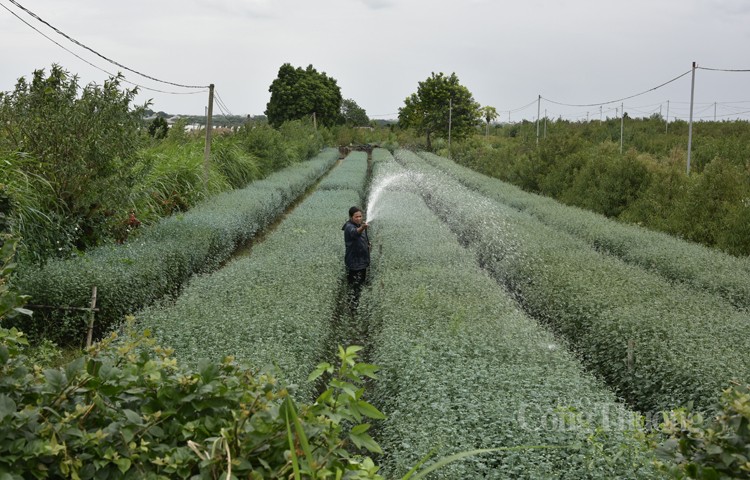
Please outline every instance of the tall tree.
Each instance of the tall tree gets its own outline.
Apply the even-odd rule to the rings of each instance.
[[[265,113],[271,126],[278,127],[285,121],[300,119],[315,115],[317,122],[323,125],[330,126],[335,124],[339,118],[342,101],[342,95],[335,79],[329,77],[323,72],[319,72],[310,64],[305,70],[300,67],[295,68],[286,62],[279,70],[278,77],[274,80],[269,88],[271,98],[267,105]]]
[[[406,98],[404,107],[399,109],[399,126],[406,128],[413,127],[419,134],[426,134],[427,147],[431,149],[431,138],[433,134],[443,138],[448,138],[449,128],[452,138],[459,140],[470,135],[481,121],[480,106],[467,88],[461,85],[455,73],[445,76],[442,72],[437,75],[433,72],[429,78],[419,83],[417,91]]]
[[[365,110],[358,105],[353,99],[346,99],[342,101],[341,110],[341,115],[345,124],[352,126],[367,126],[370,122]]]
[[[144,108],[131,105],[138,90],[120,89],[121,77],[111,77],[100,86],[93,83],[81,88],[76,78],[59,66],[53,65],[48,74],[43,70],[35,70],[30,81],[20,77],[13,92],[0,94],[0,156],[19,176],[42,179],[50,194],[34,198],[39,210],[60,228],[46,237],[38,232],[22,231],[25,243],[36,242],[43,248],[45,241],[50,249],[69,242],[81,248],[97,243],[113,222],[127,214],[131,190],[139,178],[136,169],[139,159],[137,152],[141,141],[142,113]],[[1,184],[8,175],[0,174]]]
[[[486,123],[486,137],[488,137],[489,127],[490,123],[498,117],[498,114],[496,108],[491,106],[485,106],[481,108],[481,113]]]

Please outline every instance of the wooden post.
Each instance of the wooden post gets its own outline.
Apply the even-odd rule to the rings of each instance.
[[[92,291],[92,295],[89,314],[88,330],[86,344],[87,348],[91,346],[92,344],[93,329],[94,323],[96,306],[97,298],[97,287],[93,285]]]

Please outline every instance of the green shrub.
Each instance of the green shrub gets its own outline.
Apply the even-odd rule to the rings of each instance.
[[[675,237],[633,225],[626,225],[578,208],[563,205],[551,199],[522,191],[516,187],[473,171],[444,158],[427,153],[419,154],[432,165],[447,173],[468,187],[491,199],[526,213],[555,229],[560,230],[579,238],[599,250],[618,257],[627,262],[655,272],[671,281],[677,281],[720,296],[740,308],[750,308],[750,260],[731,256],[703,246],[690,243]],[[722,230],[726,236],[744,231],[750,223],[742,224],[750,213],[750,208],[737,197],[730,215],[732,227]],[[682,174],[667,182],[662,180],[651,184],[649,190],[665,192],[687,192],[689,184]],[[730,185],[737,185],[737,180],[727,180],[728,184],[720,188],[731,189]],[[655,210],[662,201],[657,199],[647,208]],[[643,207],[645,196],[634,203]]]
[[[248,256],[241,256],[214,273],[194,279],[175,301],[146,309],[138,315],[141,327],[151,329],[163,344],[174,348],[179,356],[189,362],[199,358],[219,359],[228,354],[257,365],[276,365],[279,369],[279,376],[290,383],[302,385],[308,372],[327,353],[328,343],[334,334],[332,323],[343,276],[343,247],[341,227],[345,220],[348,207],[361,203],[361,186],[367,174],[367,163],[347,160],[330,172],[324,181],[342,186],[336,190],[317,190],[296,206],[272,232],[252,248]],[[300,391],[301,395],[313,396],[309,385]]]
[[[424,174],[423,193],[429,204],[465,242],[475,248],[479,260],[498,281],[514,292],[524,309],[563,335],[580,354],[583,362],[609,383],[618,393],[644,412],[684,405],[691,401],[699,408],[709,408],[717,394],[734,379],[750,377],[750,359],[745,353],[750,346],[750,329],[744,311],[735,309],[715,295],[671,284],[659,276],[595,251],[581,241],[526,215],[465,188],[409,152],[399,151],[397,157],[411,168]]]
[[[663,461],[662,468],[677,479],[720,479],[747,478],[750,474],[750,385],[739,385],[727,389],[722,393],[719,404],[716,409],[719,413],[708,421],[702,414],[685,409],[669,412],[660,426],[660,432],[668,437],[658,448],[658,454]]]
[[[89,305],[92,285],[98,288],[96,331],[99,335],[120,323],[123,317],[167,294],[175,294],[193,274],[212,271],[228,258],[237,246],[247,241],[284,212],[285,208],[328,170],[338,157],[337,150],[329,149],[315,159],[295,165],[242,189],[219,194],[184,214],[172,216],[146,230],[137,238],[123,245],[101,247],[83,255],[64,260],[52,260],[43,267],[25,267],[19,270],[18,289],[31,296],[34,304],[81,307]],[[78,316],[68,318],[59,311],[53,310],[44,314],[38,310],[33,321],[23,326],[33,338],[44,337],[64,343],[74,343],[83,338],[86,323]]]
[[[352,189],[359,192],[364,193],[367,179],[364,174],[367,170],[367,154],[364,152],[352,152],[344,159],[342,163],[337,169],[335,175],[329,175],[318,184],[318,189],[325,190]]]
[[[615,397],[583,369],[564,344],[521,312],[509,294],[479,268],[471,251],[464,249],[456,237],[426,206],[414,188],[426,179],[412,175],[407,181],[391,182],[378,201],[378,215],[371,227],[373,250],[371,289],[362,293],[372,348],[371,359],[381,367],[381,379],[373,384],[374,401],[387,416],[376,436],[385,453],[381,460],[385,476],[396,479],[431,452],[438,457],[476,449],[498,447],[508,449],[465,458],[435,471],[432,478],[659,478],[651,467],[646,445],[634,439],[636,416],[615,401]],[[373,151],[373,185],[405,173],[384,150]],[[431,184],[439,192],[444,185]]]
[[[340,349],[340,367],[322,364],[311,378],[326,374],[327,388],[316,403],[295,405],[286,388],[271,375],[240,365],[229,356],[219,362],[200,362],[195,369],[185,367],[166,350],[157,346],[148,337],[130,338],[114,344],[110,338],[61,369],[30,368],[24,355],[26,340],[17,330],[0,329],[0,473],[5,478],[186,478],[380,478],[371,459],[349,453],[356,448],[376,452],[380,449],[367,434],[370,424],[362,421],[367,418],[382,418],[382,414],[362,398],[364,377],[373,377],[377,368],[358,362],[357,348]]]
[[[131,108],[136,90],[120,90],[121,77],[112,77],[100,85],[91,84],[81,87],[77,77],[54,64],[47,73],[43,70],[35,70],[30,79],[20,78],[12,92],[0,93],[0,122],[4,127],[0,139],[0,157],[3,163],[1,170],[12,170],[0,175],[0,183],[5,183],[8,176],[13,177],[13,195],[21,207],[33,207],[36,211],[32,216],[27,208],[17,209],[15,227],[24,237],[25,248],[35,260],[43,260],[58,253],[96,245],[105,237],[116,220],[127,215],[129,192],[140,179],[134,170],[138,160],[137,153],[141,140],[140,132],[142,107]],[[28,181],[41,188],[32,191],[23,187]]]

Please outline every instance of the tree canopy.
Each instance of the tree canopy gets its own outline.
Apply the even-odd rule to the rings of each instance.
[[[453,139],[459,140],[466,137],[472,133],[481,120],[480,106],[474,99],[470,91],[459,83],[458,78],[454,72],[449,76],[445,76],[442,72],[437,75],[433,72],[429,78],[419,83],[417,91],[406,98],[404,107],[399,109],[399,126],[406,128],[412,127],[420,134],[425,134],[428,148],[431,148],[431,138],[433,134],[443,138],[448,138],[450,125],[450,133]]]
[[[486,123],[486,132],[485,136],[488,136],[490,123],[498,117],[498,113],[495,107],[489,106],[485,106],[481,108],[481,114]]]
[[[47,74],[43,69],[34,71],[31,79],[19,78],[14,91],[0,94],[0,158],[6,165],[0,172],[0,184],[10,184],[15,204],[34,206],[26,210],[56,225],[60,233],[48,238],[40,232],[30,230],[36,222],[18,222],[26,244],[37,242],[37,251],[61,248],[58,240],[63,237],[80,248],[96,242],[96,232],[116,217],[115,213],[127,209],[130,192],[138,177],[134,167],[138,161],[137,151],[141,141],[142,113],[144,108],[131,105],[138,90],[120,89],[121,77],[111,77],[102,85],[90,84],[81,88],[77,76],[71,75],[60,66],[54,64]],[[45,190],[24,188],[30,179]]]
[[[370,122],[365,110],[361,107],[352,99],[346,99],[342,101],[341,110],[341,114],[344,124],[352,126],[367,126]]]
[[[277,127],[286,121],[301,119],[315,114],[317,120],[321,125],[332,126],[339,120],[342,101],[342,95],[335,79],[329,77],[323,72],[319,72],[310,64],[306,69],[292,67],[288,62],[280,67],[278,75],[269,88],[271,98],[267,105],[266,114],[271,125]]]

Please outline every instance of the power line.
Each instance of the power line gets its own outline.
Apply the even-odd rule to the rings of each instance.
[[[218,91],[216,90],[215,89],[214,93],[216,97],[216,102],[222,112],[222,113],[227,112],[229,116],[232,116],[230,109],[228,108],[219,95]]]
[[[528,104],[521,107],[509,110],[503,110],[497,112],[499,113],[514,113],[525,109],[537,103],[536,99],[534,100]]]
[[[171,82],[158,79],[130,68],[115,61],[101,54],[66,34],[23,6],[15,0],[7,0],[17,7],[22,10],[35,19],[46,25],[57,33],[70,41],[91,52],[110,63],[141,76],[157,82],[158,82],[184,88],[197,88],[204,89],[209,87],[205,85],[200,86],[194,85],[188,85]]]
[[[697,69],[707,70],[710,71],[731,72],[750,72],[750,69],[724,69],[714,68],[702,67],[698,66]]]
[[[36,28],[7,7],[1,3],[0,6],[6,10],[22,22],[47,39],[72,55],[91,66],[113,77],[119,77],[124,82],[144,90],[167,94],[178,95],[192,95],[206,92],[206,90],[202,90],[197,92],[177,92],[165,91],[148,87],[128,80],[122,75],[116,75],[90,62],[64,46]]]
[[[642,92],[629,96],[618,99],[605,102],[594,103],[588,104],[569,104],[555,101],[542,97],[545,101],[562,106],[583,107],[606,105],[609,104],[619,102],[640,96],[660,88],[675,81],[692,72],[692,69],[691,69],[666,82]]]

